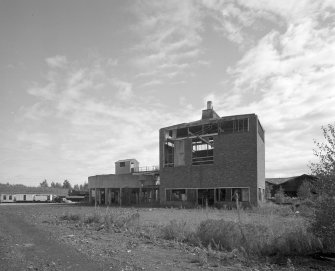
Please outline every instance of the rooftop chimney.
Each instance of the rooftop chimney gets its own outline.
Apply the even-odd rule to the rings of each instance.
[[[202,120],[207,119],[216,119],[220,118],[218,114],[213,110],[213,106],[212,101],[207,101],[207,109],[203,110],[202,111]]]
[[[213,109],[212,101],[207,101],[207,109]]]

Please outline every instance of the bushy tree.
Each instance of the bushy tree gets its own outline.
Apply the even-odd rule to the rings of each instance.
[[[298,189],[297,194],[298,198],[301,200],[311,199],[312,194],[311,191],[312,188],[310,183],[306,180],[302,182],[302,183]]]
[[[48,187],[48,183],[46,179],[44,181],[40,183],[40,187]]]
[[[63,188],[68,189],[72,189],[72,187],[69,181],[68,180],[64,180],[63,184]]]
[[[61,183],[57,182],[56,181],[55,188],[62,188],[63,187]]]
[[[86,182],[85,181],[81,188],[82,191],[88,191],[88,183]]]
[[[314,220],[312,224],[312,229],[315,234],[322,239],[326,249],[335,251],[335,185],[335,124],[330,124],[322,129],[325,142],[318,142],[314,140],[316,147],[314,151],[315,156],[318,158],[318,162],[310,164],[311,172],[318,177],[316,188],[318,195]]]

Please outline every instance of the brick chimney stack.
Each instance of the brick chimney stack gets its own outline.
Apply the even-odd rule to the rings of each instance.
[[[202,120],[207,119],[217,119],[221,117],[215,112],[213,108],[213,104],[212,101],[207,101],[207,109],[203,110],[202,111]]]

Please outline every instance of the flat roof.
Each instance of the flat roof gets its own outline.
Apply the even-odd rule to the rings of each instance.
[[[161,129],[165,129],[182,128],[196,125],[207,124],[215,123],[222,120],[230,120],[239,119],[244,117],[257,116],[255,113],[249,113],[251,114],[246,114],[236,115],[226,116],[218,118],[206,119],[202,120],[202,119],[195,121],[186,123],[182,123],[174,125],[161,128]]]

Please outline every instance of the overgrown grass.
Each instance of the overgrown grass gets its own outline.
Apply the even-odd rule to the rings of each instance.
[[[307,231],[305,227],[292,228],[288,227],[281,232],[275,232],[270,228],[264,225],[256,224],[243,224],[239,222],[226,221],[222,220],[206,220],[200,224],[195,234],[203,246],[211,246],[220,250],[226,250],[231,251],[234,249],[241,249],[250,254],[255,254],[268,256],[275,255],[305,255],[321,249],[321,243],[313,234]]]
[[[198,226],[194,229],[184,220],[173,220],[168,224],[161,227],[162,237],[205,247],[210,247],[216,250],[225,251],[232,251],[237,249],[248,254],[265,256],[280,255],[304,255],[322,250],[322,243],[313,233],[309,231],[309,224],[304,218],[297,216],[293,209],[289,206],[281,206],[270,204],[249,210],[229,211],[236,214],[233,220],[224,218],[218,219],[206,219],[200,222]]]
[[[105,229],[109,230],[111,228],[116,227],[121,228],[139,226],[139,212],[130,212],[124,209],[96,208],[94,208],[90,213],[84,214],[79,212],[75,213],[68,212],[59,216],[59,219],[69,221],[76,222],[80,222],[86,224],[98,224],[102,225]]]
[[[82,218],[81,217],[79,214],[67,213],[61,216],[60,217],[61,220],[70,221],[78,221]]]
[[[238,251],[252,255],[270,256],[275,255],[303,255],[322,250],[322,243],[314,234],[309,231],[310,225],[309,220],[297,213],[294,207],[286,205],[282,206],[274,204],[265,204],[259,207],[245,210],[234,210],[198,209],[184,210],[163,208],[157,209],[108,208],[97,208],[87,207],[69,212],[58,217],[61,219],[91,225],[98,224],[97,228],[108,230],[116,228],[121,229],[127,229],[145,238],[155,239],[160,238],[182,242],[201,248],[210,248],[216,251]]]

